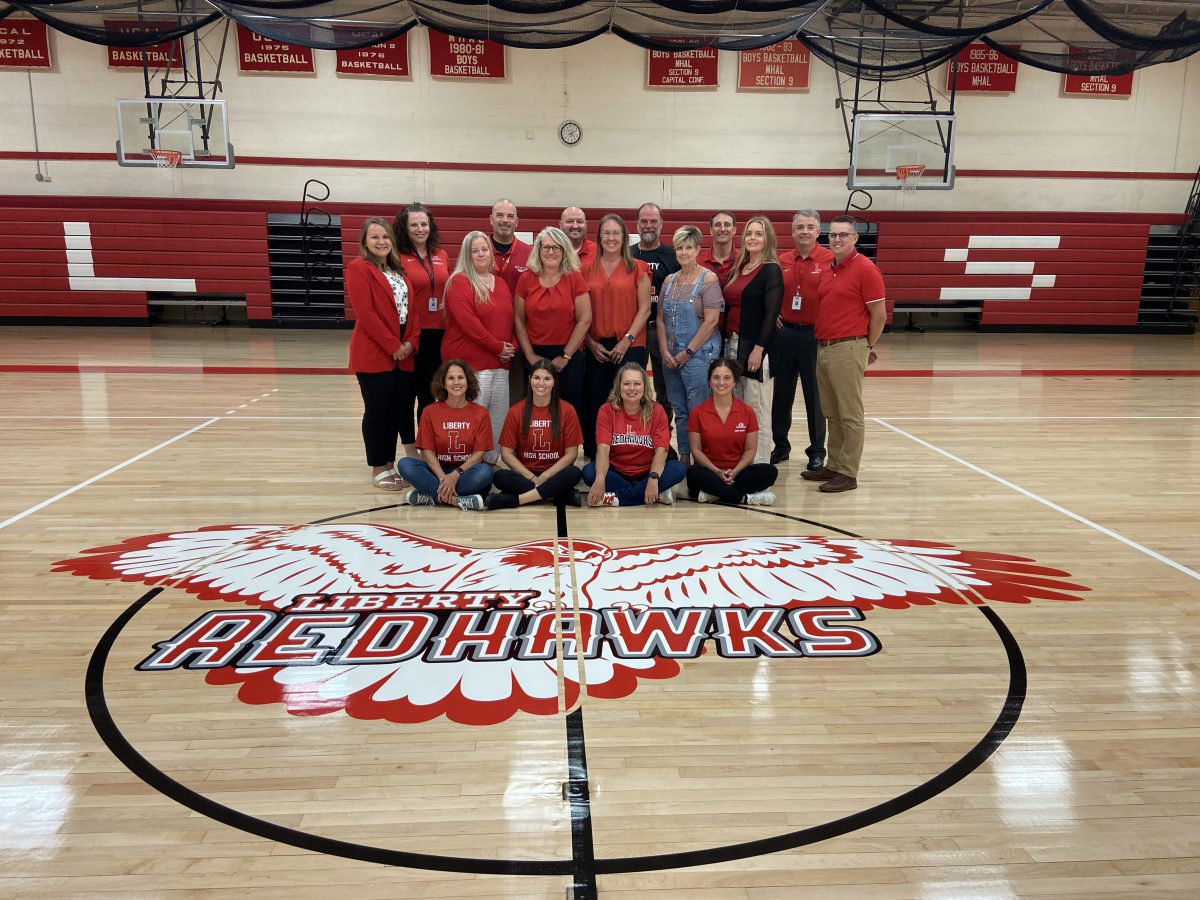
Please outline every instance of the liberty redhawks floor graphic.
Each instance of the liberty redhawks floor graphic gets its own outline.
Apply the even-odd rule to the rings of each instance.
[[[319,525],[227,525],[133,538],[56,564],[55,569],[93,578],[178,586],[204,600],[237,605],[208,610],[151,648],[136,668],[148,672],[177,668],[205,670],[210,684],[241,684],[238,697],[248,703],[283,703],[291,713],[313,715],[343,710],[352,717],[410,723],[442,717],[471,726],[501,722],[518,713],[552,716],[559,708],[558,659],[583,657],[582,671],[564,665],[566,703],[574,703],[583,682],[588,696],[613,700],[633,694],[640,680],[680,677],[680,662],[710,652],[721,658],[863,657],[881,649],[865,623],[865,611],[937,604],[1028,603],[1034,600],[1074,600],[1088,588],[1062,580],[1068,574],[1017,556],[961,550],[941,543],[840,538],[744,537],[613,548],[592,541],[574,541],[572,570],[563,540],[557,568],[553,540],[478,550],[436,541],[400,529],[370,524]]]

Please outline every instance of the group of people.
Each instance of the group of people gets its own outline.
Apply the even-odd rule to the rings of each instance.
[[[828,494],[855,489],[865,431],[861,382],[885,323],[883,281],[874,265],[856,252],[857,226],[851,217],[837,216],[829,226],[830,250],[819,245],[820,215],[803,209],[793,217],[794,250],[778,253],[774,228],[764,216],[749,218],[735,247],[736,218],[726,210],[710,217],[708,249],[699,228],[688,224],[675,231],[670,248],[661,242],[662,209],[650,202],[637,209],[637,241],[632,240],[622,215],[604,215],[591,240],[585,212],[572,206],[526,245],[515,236],[519,217],[512,201],[500,200],[492,208],[488,229],[467,233],[452,270],[433,213],[418,202],[403,207],[392,222],[374,216],[363,222],[359,257],[345,269],[346,294],[356,316],[349,357],[365,403],[361,430],[374,484],[383,491],[404,491],[411,505],[448,504],[471,510],[509,508],[547,499],[582,504],[576,485],[586,482],[588,506],[673,503],[675,486],[686,480],[693,500],[770,505],[779,465],[791,458],[790,431],[797,381],[802,389],[808,427],[807,467],[800,474]],[[770,423],[770,441],[758,433]]]

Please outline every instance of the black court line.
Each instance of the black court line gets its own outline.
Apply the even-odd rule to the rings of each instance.
[[[983,737],[955,763],[925,782],[896,797],[862,811],[820,825],[754,841],[676,853],[649,856],[594,859],[589,795],[586,791],[586,760],[582,711],[567,721],[568,757],[572,779],[577,772],[585,789],[577,804],[572,800],[572,859],[535,860],[484,859],[423,854],[353,843],[307,833],[251,816],[218,803],[186,787],[154,766],[131,745],[113,720],[105,698],[104,673],[113,645],[129,622],[164,589],[155,586],[138,599],[113,622],[100,639],[90,659],[85,678],[86,705],[94,726],[104,743],[133,774],[164,795],[202,815],[245,832],[310,851],[384,865],[460,873],[535,876],[571,876],[583,889],[591,885],[593,894],[575,893],[578,900],[595,898],[595,875],[680,868],[724,862],[794,849],[849,833],[895,816],[929,800],[966,778],[997,750],[1017,725],[1029,687],[1025,662],[1016,639],[992,607],[977,607],[998,635],[1006,654],[1010,674],[1006,698],[995,720]],[[749,507],[746,511],[763,513],[814,525],[858,539],[857,534],[783,513]],[[322,519],[322,523],[374,510],[366,510]],[[558,523],[565,534],[565,518]]]

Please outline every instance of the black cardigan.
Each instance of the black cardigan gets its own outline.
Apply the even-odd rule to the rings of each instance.
[[[745,369],[748,357],[757,344],[764,348],[764,359],[769,355],[770,347],[777,329],[777,320],[780,314],[783,295],[783,280],[781,267],[777,263],[765,262],[750,280],[742,293],[739,332],[738,362]],[[745,377],[762,381],[762,369],[757,372],[745,372]]]

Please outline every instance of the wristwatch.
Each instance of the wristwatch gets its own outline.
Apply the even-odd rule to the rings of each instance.
[[[660,473],[651,471],[648,476],[649,479],[657,481],[660,477]]]

